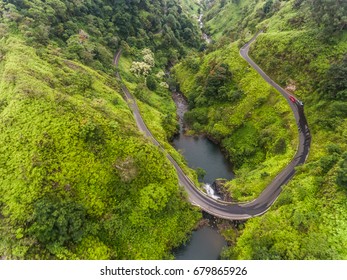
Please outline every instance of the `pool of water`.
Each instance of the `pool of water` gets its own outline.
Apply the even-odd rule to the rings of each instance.
[[[194,169],[199,167],[205,170],[206,174],[202,181],[208,184],[212,184],[217,178],[232,179],[234,175],[232,171],[231,163],[226,159],[219,146],[212,142],[205,136],[188,136],[184,134],[184,122],[183,118],[184,114],[188,109],[188,105],[187,102],[180,93],[174,93],[173,99],[174,98],[177,108],[177,114],[179,118],[180,128],[180,132],[173,140],[173,146],[183,154],[189,166]]]
[[[194,169],[199,167],[205,170],[206,174],[201,181],[205,183],[204,188],[209,195],[217,199],[219,198],[211,187],[212,184],[217,178],[232,179],[234,176],[230,162],[226,159],[219,146],[212,142],[205,136],[189,136],[185,135],[184,113],[188,110],[188,105],[181,93],[173,92],[173,98],[176,104],[180,127],[179,134],[173,140],[173,146],[183,154],[189,166]],[[190,240],[184,245],[177,249],[174,255],[177,260],[215,260],[219,259],[222,248],[226,246],[226,242],[215,227],[205,226],[193,232]]]
[[[217,230],[208,226],[204,226],[198,230],[193,232],[192,236],[188,243],[180,247],[175,254],[176,260],[215,260],[219,259],[220,253],[223,247],[227,245],[225,239],[221,236]]]
[[[195,169],[199,167],[205,170],[206,174],[202,181],[205,183],[212,184],[217,178],[232,179],[233,177],[232,168],[230,163],[228,162],[218,146],[214,143],[204,136],[187,136],[180,134],[174,139],[173,144],[176,149],[181,151],[185,158],[188,164],[191,168]]]

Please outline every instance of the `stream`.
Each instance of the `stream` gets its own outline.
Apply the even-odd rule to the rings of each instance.
[[[219,146],[203,135],[199,135],[189,136],[185,134],[186,128],[184,121],[184,115],[188,110],[188,103],[182,94],[178,92],[173,92],[172,97],[175,102],[179,124],[179,132],[173,140],[173,146],[183,154],[189,166],[194,169],[202,168],[206,173],[202,181],[205,190],[208,195],[216,199],[222,198],[216,192],[212,185],[216,179],[221,178],[231,180],[234,176],[231,164],[225,157]],[[207,216],[210,225],[206,225],[193,232],[189,241],[175,251],[174,255],[176,260],[219,260],[222,249],[228,244],[224,238],[218,231],[212,217]],[[202,33],[203,38],[208,45],[212,42],[211,38],[206,34]],[[200,29],[204,28],[202,20],[203,14],[200,14],[198,20]]]
[[[202,33],[202,38],[207,42],[205,43],[210,44],[212,41],[211,37],[206,34],[207,33]],[[203,28],[203,24],[202,17],[203,19],[203,14],[200,14],[198,20],[200,29],[202,30]]]
[[[189,136],[185,135],[186,128],[184,122],[184,115],[188,108],[187,102],[181,93],[173,92],[172,97],[176,104],[177,112],[180,127],[179,133],[173,140],[173,146],[183,154],[189,166],[194,169],[201,167],[207,172],[202,181],[207,194],[216,199],[220,198],[212,186],[212,183],[218,178],[232,179],[233,176],[231,164],[225,158],[218,145],[209,140],[206,136],[201,135],[197,136]],[[219,233],[215,226],[204,226],[193,232],[190,241],[186,244],[180,247],[175,253],[176,260],[215,260],[219,259],[220,253],[223,247],[226,246],[226,241]]]

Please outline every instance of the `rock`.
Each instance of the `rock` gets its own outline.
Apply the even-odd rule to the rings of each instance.
[[[225,179],[216,179],[213,184],[213,185],[216,189],[217,190],[221,188],[225,188],[224,187],[227,182],[227,180]]]
[[[213,182],[212,186],[213,188],[216,192],[222,199],[223,201],[232,202],[234,201],[231,196],[229,192],[226,188],[225,186],[227,182],[227,180],[225,179],[217,179]]]
[[[196,227],[196,230],[206,226],[209,226],[209,219],[208,219],[204,217],[204,218],[199,221]]]

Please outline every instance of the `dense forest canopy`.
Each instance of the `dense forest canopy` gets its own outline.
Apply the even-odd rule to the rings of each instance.
[[[199,45],[199,37],[197,33],[197,27],[183,11],[178,2],[174,0],[162,1],[108,1],[93,0],[87,1],[68,1],[54,0],[46,1],[37,0],[33,1],[0,1],[0,12],[3,23],[2,32],[9,28],[20,32],[29,43],[45,46],[53,44],[63,48],[67,56],[71,59],[78,59],[90,65],[94,59],[99,60],[99,64],[94,63],[93,66],[104,70],[108,68],[110,63],[110,52],[120,47],[124,43],[137,48],[150,47],[154,50],[166,50],[169,55],[162,54],[167,57],[177,58],[176,51],[181,56],[184,52],[184,46],[195,47]]]

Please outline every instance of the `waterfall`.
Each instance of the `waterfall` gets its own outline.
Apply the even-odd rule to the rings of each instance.
[[[210,37],[205,33],[204,34],[203,32],[202,37],[206,42],[208,44],[210,44],[212,41]],[[200,27],[201,31],[202,30],[204,25],[203,26],[203,22],[202,19],[203,15],[202,12],[199,16],[198,20]]]
[[[201,30],[203,28],[203,24],[202,20],[203,14],[200,14],[198,19],[200,27]]]
[[[203,186],[209,196],[213,198],[218,200],[222,198],[221,197],[217,195],[216,195],[215,191],[211,186],[210,184],[204,184],[204,186]]]

